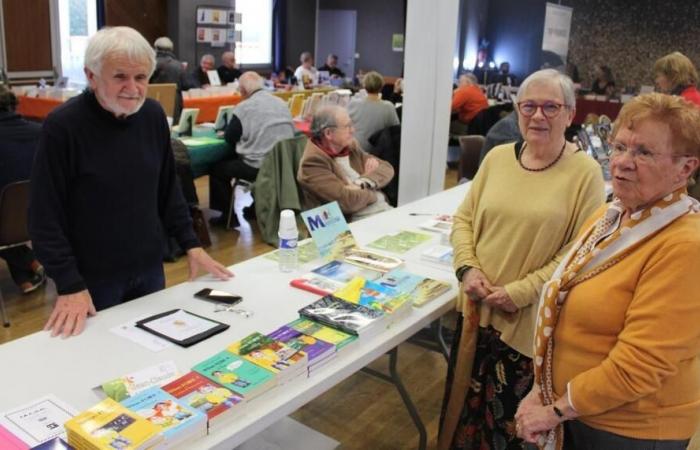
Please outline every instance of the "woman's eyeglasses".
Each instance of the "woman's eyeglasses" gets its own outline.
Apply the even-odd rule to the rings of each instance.
[[[561,112],[562,108],[568,108],[568,105],[555,102],[545,102],[540,104],[532,101],[517,102],[518,109],[523,116],[530,117],[536,114],[538,108],[541,108],[543,115],[548,118],[554,118]]]
[[[658,159],[664,156],[668,156],[672,158],[689,157],[693,155],[677,155],[660,152],[654,152],[648,149],[643,146],[639,146],[631,149],[619,142],[608,142],[608,156],[611,158],[616,158],[628,153],[633,158],[635,162],[639,163],[648,164],[653,163]]]

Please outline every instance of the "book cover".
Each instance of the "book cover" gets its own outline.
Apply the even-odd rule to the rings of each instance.
[[[316,259],[320,256],[319,252],[313,240],[309,239],[301,242],[300,241],[297,247],[298,251],[298,260],[299,264],[304,264],[312,261]],[[279,250],[266,253],[264,257],[275,261],[279,261]]]
[[[333,344],[326,342],[312,336],[306,335],[295,329],[289,326],[285,325],[268,334],[269,337],[277,341],[283,342],[287,346],[306,353],[308,357],[309,365],[314,364],[318,361],[326,357],[330,354],[334,353],[335,347]]]
[[[162,441],[159,428],[110,398],[106,398],[99,403],[64,423],[68,434],[68,443],[78,448],[119,449],[145,449],[153,446]]]
[[[428,248],[423,251],[421,255],[421,258],[428,261],[445,265],[452,266],[453,260],[453,249],[451,246],[441,245],[436,245]]]
[[[2,445],[3,450],[28,450],[31,448],[29,446],[12,433],[1,425],[0,426],[0,442]]]
[[[303,317],[316,321],[348,333],[358,335],[369,332],[369,330],[379,326],[381,321],[384,317],[384,313],[361,305],[351,303],[331,295],[328,295],[299,310],[299,314]]]
[[[255,332],[232,344],[227,347],[228,351],[244,357],[245,359],[266,369],[274,373],[282,373],[303,371],[306,367],[308,360],[306,353],[260,333]]]
[[[70,446],[67,442],[60,438],[56,437],[57,438],[52,439],[32,448],[31,450],[74,450],[74,447]],[[6,445],[1,439],[0,441],[3,445],[3,450],[13,450],[13,447],[5,448],[4,445]]]
[[[347,333],[341,331],[324,325],[302,317],[288,324],[288,326],[304,334],[334,345],[337,351],[345,346],[353,342],[357,339],[357,336]]]
[[[451,232],[453,221],[453,217],[450,215],[438,215],[433,218],[419,225],[420,228],[439,233],[445,235],[449,236]]]
[[[196,372],[189,372],[181,377],[163,386],[162,389],[189,406],[207,414],[210,421],[220,416],[228,413],[234,407],[244,401],[243,397],[224,387],[217,384]]]
[[[303,275],[299,278],[294,279],[290,281],[290,285],[296,288],[304,290],[319,295],[325,295],[330,294],[343,287],[343,283],[332,279],[321,276],[312,272]]]
[[[361,277],[372,280],[380,278],[382,273],[377,271],[369,270],[361,268],[355,265],[349,264],[338,260],[334,260],[312,270],[312,273],[324,277],[342,284],[343,285],[347,283],[356,277]]]
[[[400,258],[387,255],[371,250],[356,248],[349,248],[345,254],[344,261],[362,268],[385,273],[396,268],[401,266],[404,262]]]
[[[393,314],[405,308],[410,305],[410,297],[406,294],[396,290],[387,285],[357,277],[350,282],[343,288],[332,295],[347,301],[381,311],[387,314]]]
[[[394,234],[383,236],[369,244],[368,247],[370,247],[395,253],[402,254],[432,239],[432,236],[428,234],[405,230]]]
[[[394,289],[397,291],[408,294],[414,306],[421,306],[438,297],[449,290],[451,286],[449,283],[410,273],[401,269],[396,269],[384,275],[377,283]]]
[[[207,416],[198,410],[178,401],[175,397],[166,392],[159,387],[155,386],[142,391],[135,395],[122,401],[121,404],[159,428],[166,441],[166,444],[172,445],[175,443],[191,436],[202,436],[206,434],[206,426]]]
[[[2,413],[0,417],[0,426],[30,447],[33,447],[57,437],[65,437],[64,423],[75,415],[78,411],[53,395],[48,395]]]
[[[179,375],[177,367],[173,361],[167,361],[120,377],[106,382],[101,385],[101,389],[106,396],[119,402],[153,386],[159,386],[173,380]]]
[[[193,367],[193,370],[221,385],[233,391],[247,399],[252,398],[277,384],[273,373],[234,354],[228,351],[222,351]]]
[[[356,242],[343,215],[337,202],[336,201],[305,211],[301,213],[302,218],[321,256],[326,260],[341,259],[348,248],[356,247]]]

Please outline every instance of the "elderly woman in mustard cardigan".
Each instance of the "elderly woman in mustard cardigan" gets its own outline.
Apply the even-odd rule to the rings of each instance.
[[[387,162],[372,156],[360,149],[354,137],[354,127],[347,110],[338,106],[327,106],[319,109],[313,116],[311,127],[312,137],[307,143],[299,167],[297,177],[305,196],[305,206],[309,208],[337,200],[342,212],[353,220],[392,208],[387,202],[384,193],[380,190],[389,183],[395,174],[392,166]]]
[[[685,449],[700,420],[700,297],[696,291],[700,271],[700,204],[686,194],[686,180],[698,169],[700,146],[700,110],[680,98],[656,93],[638,97],[623,107],[615,125],[610,144],[614,201],[598,210],[590,219],[544,289],[540,301],[534,345],[536,385],[521,404],[516,415],[518,432],[526,441],[543,443],[547,448],[586,449]]]

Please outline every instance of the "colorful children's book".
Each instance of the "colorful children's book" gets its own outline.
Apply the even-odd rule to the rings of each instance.
[[[102,384],[101,389],[106,396],[119,402],[153,386],[160,386],[173,380],[179,375],[178,369],[173,361],[167,361],[120,377]]]
[[[381,279],[377,280],[377,283],[394,289],[398,292],[407,293],[414,306],[421,306],[438,297],[449,290],[451,286],[449,283],[410,273],[401,269],[396,269],[384,275]]]
[[[335,296],[344,300],[371,308],[392,315],[398,314],[401,312],[410,310],[411,301],[408,295],[400,292],[386,285],[356,277],[343,288],[333,294]]]
[[[189,442],[207,435],[207,416],[198,410],[183,403],[159,387],[154,386],[124,400],[121,404],[159,428],[164,438],[163,448],[169,448]]]
[[[282,342],[289,347],[305,352],[308,357],[308,364],[309,368],[316,365],[326,359],[335,354],[335,347],[334,345],[311,336],[306,335],[286,325],[285,325],[267,335],[273,339]]]
[[[405,230],[394,234],[383,236],[367,245],[370,247],[395,253],[402,254],[432,239],[432,236],[428,234]]]
[[[356,340],[357,336],[324,325],[302,317],[288,324],[288,326],[304,334],[334,345],[336,350],[336,352]]]
[[[106,398],[96,405],[79,414],[65,423],[69,444],[77,448],[106,450],[121,449],[135,450],[148,449],[157,445],[164,440],[158,427],[110,398]]]
[[[336,201],[302,212],[301,215],[316,245],[321,256],[327,260],[342,259],[347,249],[354,247],[357,245],[355,240],[343,215],[337,202]]]
[[[228,351],[241,356],[247,360],[268,370],[277,375],[279,383],[281,384],[307,371],[308,357],[306,353],[296,348],[288,346],[282,342],[257,332],[255,332],[232,344],[227,347]]]
[[[250,362],[239,356],[228,351],[222,351],[193,367],[193,370],[215,382],[235,392],[248,400],[252,399],[275,386],[277,382],[274,374],[266,369]]]
[[[63,424],[79,412],[53,395],[49,395],[32,401],[28,403],[4,412],[0,416],[0,425],[9,433],[14,436],[30,448],[55,438],[66,436]]]
[[[228,418],[235,415],[233,413],[239,409],[234,407],[243,402],[243,397],[203,376],[196,372],[189,372],[183,376],[163,386],[162,389],[189,406],[207,414],[210,429],[217,427]]]
[[[369,334],[386,326],[383,312],[360,305],[348,302],[332,295],[328,295],[299,310],[300,315],[309,319],[340,330],[350,334],[361,335]]]

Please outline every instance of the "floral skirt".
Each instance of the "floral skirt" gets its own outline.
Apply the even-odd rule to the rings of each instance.
[[[485,328],[479,327],[474,362],[470,384],[456,431],[453,438],[451,448],[457,450],[486,450],[523,449],[523,442],[516,437],[514,415],[521,400],[531,389],[534,378],[532,360],[511,348],[500,340],[500,333],[491,327]]]

